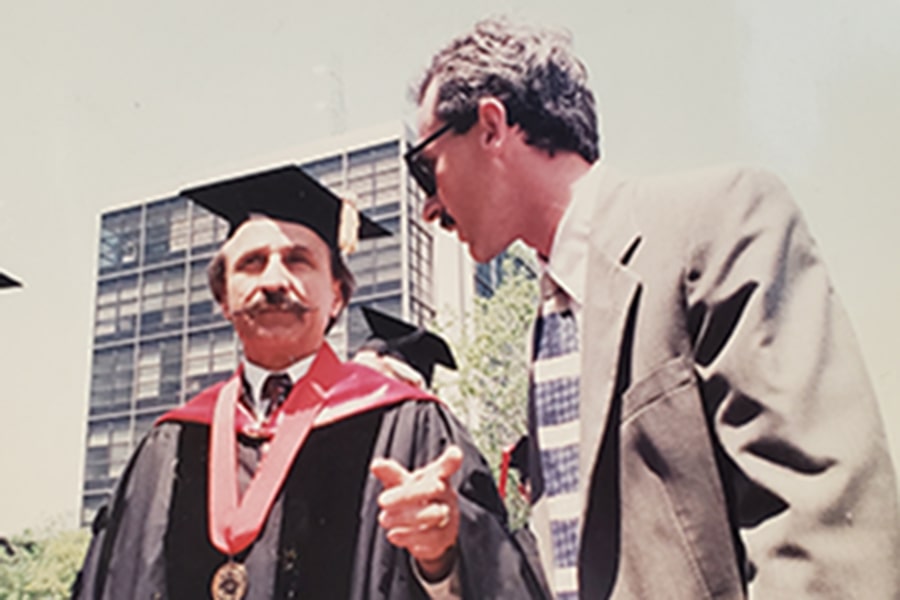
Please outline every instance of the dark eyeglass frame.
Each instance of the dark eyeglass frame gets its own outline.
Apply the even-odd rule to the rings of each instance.
[[[447,132],[454,128],[452,123],[447,123],[417,144],[411,147],[404,153],[403,158],[407,166],[410,173],[420,187],[425,193],[427,197],[435,196],[437,190],[437,186],[433,167],[420,156],[421,152],[430,144]]]

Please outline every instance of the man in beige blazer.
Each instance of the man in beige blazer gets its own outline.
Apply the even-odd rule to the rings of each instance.
[[[584,69],[562,34],[488,19],[435,55],[418,91],[420,142],[406,155],[410,171],[426,192],[425,216],[455,230],[476,260],[487,261],[519,238],[538,252],[547,279],[566,303],[562,314],[575,320],[579,350],[573,373],[577,391],[575,420],[549,426],[536,424],[535,396],[531,397],[533,526],[540,541],[542,561],[558,598],[900,598],[900,531],[894,477],[877,404],[848,321],[830,283],[817,248],[788,193],[775,177],[757,170],[725,168],[655,179],[626,179],[600,163],[594,100]],[[551,495],[548,474],[560,475],[549,450],[575,447],[571,494]],[[563,516],[578,524],[574,563],[568,565],[554,525]]]

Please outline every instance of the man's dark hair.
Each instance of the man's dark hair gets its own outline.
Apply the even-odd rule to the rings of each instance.
[[[339,251],[329,248],[331,276],[339,282],[343,309],[347,307],[355,287],[355,278],[341,256]],[[222,304],[225,295],[226,283],[226,275],[225,256],[220,248],[207,267],[208,282],[213,296],[217,303]],[[338,318],[336,317],[329,320],[326,330],[327,334]]]
[[[435,56],[415,92],[417,104],[421,104],[428,89],[432,84],[437,85],[436,117],[452,125],[457,133],[464,133],[475,123],[479,99],[486,97],[496,97],[506,106],[508,124],[521,126],[527,143],[546,151],[552,156],[560,150],[576,152],[591,164],[599,158],[599,137],[594,95],[587,85],[587,71],[583,64],[572,52],[570,35],[564,32],[512,23],[504,18],[479,21],[471,31],[455,39]]]

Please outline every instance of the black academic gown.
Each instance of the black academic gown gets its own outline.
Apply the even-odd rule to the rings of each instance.
[[[289,472],[258,539],[236,558],[246,566],[249,578],[247,600],[278,598],[377,599],[427,598],[413,572],[409,553],[390,544],[377,522],[377,497],[383,487],[367,470],[374,456],[389,457],[412,469],[436,458],[449,443],[462,447],[464,457],[462,467],[452,479],[460,497],[459,570],[463,598],[472,599],[546,597],[517,542],[507,531],[505,513],[488,467],[461,425],[440,402],[429,399],[407,399],[354,413],[312,430]],[[156,425],[140,445],[121,480],[109,509],[100,518],[73,596],[78,599],[156,598],[173,600],[207,598],[213,573],[227,559],[209,543],[207,497],[208,424],[168,419]],[[237,433],[240,488],[247,486],[261,455],[260,440]]]

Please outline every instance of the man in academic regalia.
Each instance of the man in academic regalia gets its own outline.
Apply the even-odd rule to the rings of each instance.
[[[340,254],[362,237],[377,233],[377,227],[292,165],[188,190],[181,194],[228,218],[233,230],[208,270],[214,295],[241,340],[245,358],[232,378],[204,391],[182,407],[163,416],[140,445],[120,481],[110,507],[94,523],[95,534],[75,588],[75,598],[261,599],[276,598],[426,598],[448,592],[467,598],[540,598],[532,573],[506,528],[506,515],[487,466],[460,425],[438,400],[424,391],[357,364],[339,362],[323,336],[348,302],[353,282]],[[390,511],[390,488],[418,489],[419,508],[402,514]]]

